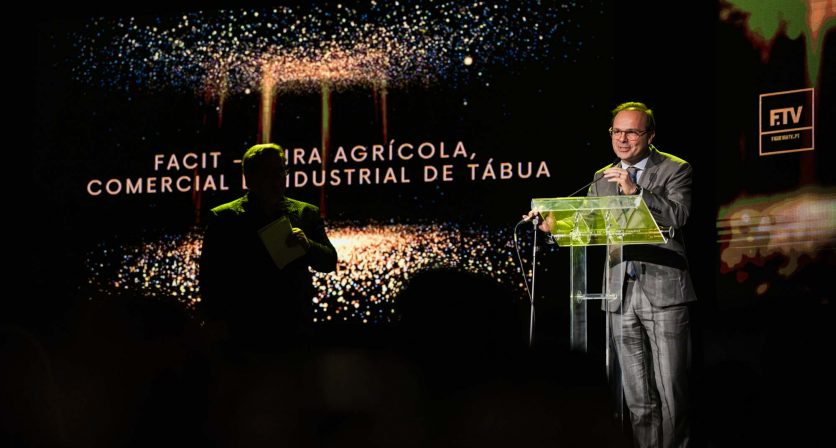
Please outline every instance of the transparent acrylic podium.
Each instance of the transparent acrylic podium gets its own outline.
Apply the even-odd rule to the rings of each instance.
[[[587,302],[591,300],[602,300],[604,308],[614,301],[621,303],[626,263],[623,263],[623,246],[631,244],[659,244],[667,241],[641,196],[622,195],[618,196],[555,198],[532,199],[531,208],[538,211],[549,227],[552,238],[560,246],[570,248],[570,349],[578,351],[588,352],[587,323]],[[605,268],[601,293],[589,293],[587,289],[587,246],[606,246]],[[610,319],[606,318],[605,328],[607,345],[605,353],[607,376],[614,391],[620,398],[622,381],[617,362],[612,357],[610,343],[621,344],[611,339]],[[617,412],[620,418],[624,415],[619,401]]]

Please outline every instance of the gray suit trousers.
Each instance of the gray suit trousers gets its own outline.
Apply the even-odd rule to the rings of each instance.
[[[689,418],[688,376],[690,352],[689,311],[685,303],[661,307],[653,306],[646,292],[653,289],[653,285],[642,285],[643,277],[640,273],[637,279],[625,279],[623,303],[618,311],[609,313],[612,341],[621,367],[624,395],[630,414],[635,442],[637,447],[686,447],[690,445]],[[650,277],[644,276],[644,281],[651,281]],[[666,291],[656,291],[657,295]]]

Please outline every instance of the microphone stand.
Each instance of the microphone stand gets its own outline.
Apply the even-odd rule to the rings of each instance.
[[[537,276],[537,235],[541,230],[537,227],[540,223],[540,216],[538,215],[531,218],[531,221],[534,225],[534,245],[531,250],[531,289],[528,291],[529,295],[529,301],[531,305],[531,309],[528,320],[528,347],[531,348],[534,344],[534,281]],[[585,185],[566,197],[571,197],[579,193],[593,184],[599,182],[605,177],[602,173],[600,177]],[[614,166],[622,161],[617,157],[610,165]],[[519,225],[528,219],[524,219],[516,224]],[[522,268],[522,259],[520,259],[520,265]],[[516,229],[515,234],[514,238],[516,238]],[[520,256],[518,251],[517,256]],[[523,275],[526,273],[523,270]]]
[[[598,182],[603,179],[604,179],[604,176],[602,172],[602,176],[585,185],[579,189],[567,196],[568,197],[572,197],[583,190]],[[620,163],[620,158],[616,158],[610,165],[614,166]]]
[[[530,296],[530,311],[529,334],[529,347],[533,347],[533,342],[535,319],[535,310],[534,306],[535,294],[535,283],[537,264],[536,265],[537,253],[537,242],[539,230],[538,226],[540,221],[539,219],[539,215],[538,215],[531,218],[534,228],[534,233],[532,253],[532,270],[531,287],[529,292]],[[594,184],[605,178],[602,173],[600,177],[585,185],[568,196],[566,197],[571,197]],[[614,166],[620,162],[620,158],[616,158],[610,165]]]
[[[533,343],[535,316],[535,310],[534,306],[535,294],[535,281],[537,266],[537,240],[539,219],[536,215],[532,220],[534,229],[534,234],[532,252],[532,268],[530,307],[529,339],[529,348],[533,347]]]

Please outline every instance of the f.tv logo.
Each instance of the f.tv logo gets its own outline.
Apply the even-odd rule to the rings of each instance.
[[[814,125],[815,121],[814,88],[760,94],[759,99],[759,152],[761,156],[813,150],[814,146]]]
[[[790,107],[770,110],[770,126],[778,126],[792,124],[799,124],[801,117],[801,113],[804,106],[799,106],[796,108]],[[787,120],[789,115],[791,122]]]

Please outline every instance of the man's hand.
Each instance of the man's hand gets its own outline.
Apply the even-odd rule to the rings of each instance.
[[[302,229],[294,227],[292,229],[292,234],[288,236],[287,242],[288,246],[293,246],[299,244],[307,251],[310,246],[310,242]]]
[[[538,222],[538,228],[542,231],[548,233],[550,232],[551,222],[553,218],[550,214],[546,216],[546,219],[543,219],[538,210],[532,210],[527,214],[522,216],[523,219],[527,221],[532,221],[536,219]]]
[[[632,180],[627,170],[626,170],[617,166],[608,169],[604,171],[604,176],[608,182],[616,182],[618,185],[622,193],[628,195],[636,194],[638,187]]]

